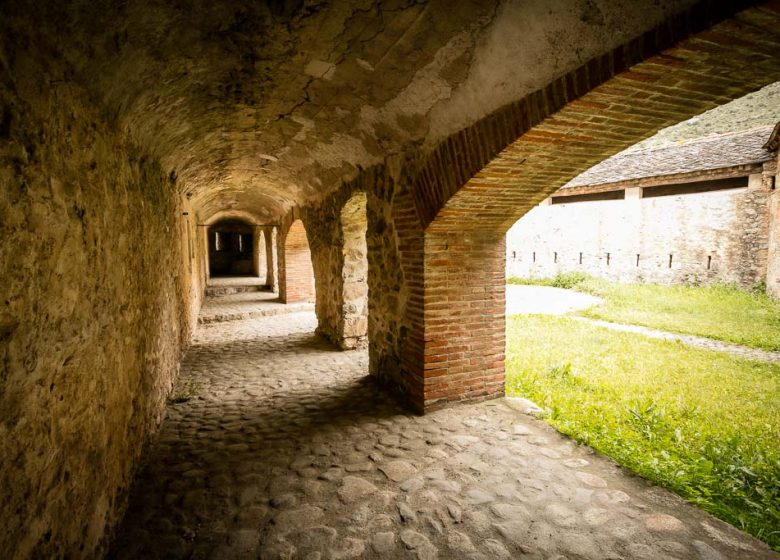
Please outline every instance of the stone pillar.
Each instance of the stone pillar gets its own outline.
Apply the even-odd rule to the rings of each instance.
[[[265,244],[267,268],[266,277],[266,284],[271,291],[278,291],[278,273],[277,275],[278,265],[277,249],[278,239],[278,228],[274,227],[266,230]]]
[[[255,229],[255,236],[253,248],[255,254],[256,264],[256,276],[259,277],[265,286],[267,283],[267,271],[268,267],[267,254],[267,245],[266,241],[267,233],[264,228],[258,226]]]
[[[199,241],[198,241],[201,251],[202,266],[204,275],[204,286],[210,279],[210,270],[209,247],[209,241],[208,236],[209,228],[206,226],[200,226],[199,229]]]
[[[767,292],[770,296],[780,299],[780,155],[773,165],[765,165],[766,178],[768,193],[767,201],[768,211],[768,241],[766,283]]]
[[[623,221],[622,236],[614,239],[615,246],[609,248],[614,254],[614,262],[609,265],[616,271],[611,276],[619,281],[628,282],[634,282],[643,279],[643,270],[651,261],[644,247],[644,240],[641,234],[642,228],[642,204],[643,190],[641,186],[626,187],[624,194],[625,198],[623,203],[624,211],[621,217]]]
[[[755,173],[748,176],[748,188],[742,202],[737,208],[739,214],[737,218],[741,228],[738,257],[735,263],[737,279],[740,285],[746,288],[751,288],[762,282],[766,282],[768,266],[768,250],[771,225],[770,210],[770,192],[769,177],[762,173]]]
[[[341,299],[339,343],[342,348],[348,349],[366,346],[368,305],[368,289],[367,276],[368,270],[366,233],[367,229],[366,206],[366,193],[355,193],[342,208],[341,215],[342,261],[341,282]]]

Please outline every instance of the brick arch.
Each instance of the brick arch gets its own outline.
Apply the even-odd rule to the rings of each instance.
[[[417,215],[423,228],[422,282],[416,284],[409,315],[413,317],[412,346],[420,349],[419,359],[404,365],[420,390],[414,395],[416,408],[426,411],[449,401],[486,398],[504,393],[505,304],[504,233],[517,219],[573,177],[606,158],[662,129],[780,79],[780,11],[777,3],[766,3],[732,15],[735,5],[701,4],[624,46],[591,61],[523,99],[491,115],[448,139],[425,161],[411,188]]]
[[[477,122],[440,144],[425,162],[413,188],[416,209],[424,228],[430,231],[450,229],[450,221],[472,230],[493,230],[502,235],[524,212],[581,172],[666,127],[743,96],[780,79],[780,5],[773,1],[735,13],[736,7],[746,2],[699,4],[644,35],[564,75],[543,88]]]
[[[281,256],[283,260],[280,264],[280,298],[285,303],[313,300],[315,295],[315,282],[310,249],[306,230],[303,223],[300,219],[296,219],[285,232],[282,245],[283,249]]]

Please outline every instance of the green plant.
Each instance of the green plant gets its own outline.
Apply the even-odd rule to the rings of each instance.
[[[192,380],[188,380],[172,392],[168,399],[168,403],[176,404],[186,402],[197,396],[201,392],[202,388],[201,384]]]

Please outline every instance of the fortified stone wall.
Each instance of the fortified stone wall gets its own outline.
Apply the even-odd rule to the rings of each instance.
[[[632,192],[639,189],[627,189],[625,199],[538,205],[507,232],[507,275],[521,277],[549,277],[568,272],[582,272],[619,281],[645,281],[657,283],[735,283],[749,288],[765,280],[768,236],[768,190],[762,187],[761,174],[747,188],[641,199]]]
[[[192,324],[188,308],[193,286],[186,279],[191,262],[184,235],[193,228],[167,171],[105,123],[102,113],[92,107],[91,98],[69,80],[71,70],[60,56],[34,57],[25,45],[34,44],[47,54],[46,37],[15,35],[15,42],[6,42],[0,28],[0,237],[0,303],[0,517],[3,521],[0,549],[15,558],[82,558],[99,556],[122,510],[128,488],[145,444],[162,419],[165,401],[177,372],[179,358]]]
[[[767,170],[766,180],[769,184],[770,189],[768,197],[769,217],[769,231],[767,265],[767,292],[772,296],[776,298],[780,298],[780,181],[780,154],[772,167]]]

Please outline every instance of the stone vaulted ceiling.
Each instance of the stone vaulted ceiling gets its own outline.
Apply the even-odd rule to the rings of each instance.
[[[29,29],[29,36],[16,38],[17,51],[2,56],[23,56],[24,44],[45,42],[56,56],[66,60],[80,82],[92,92],[102,110],[144,150],[158,158],[204,221],[223,211],[251,212],[259,223],[273,223],[294,205],[310,203],[364,168],[382,161],[390,153],[426,151],[450,134],[631,37],[692,3],[684,1],[535,1],[439,0],[243,1],[129,0],[49,3],[8,11],[26,22],[15,29]]]

